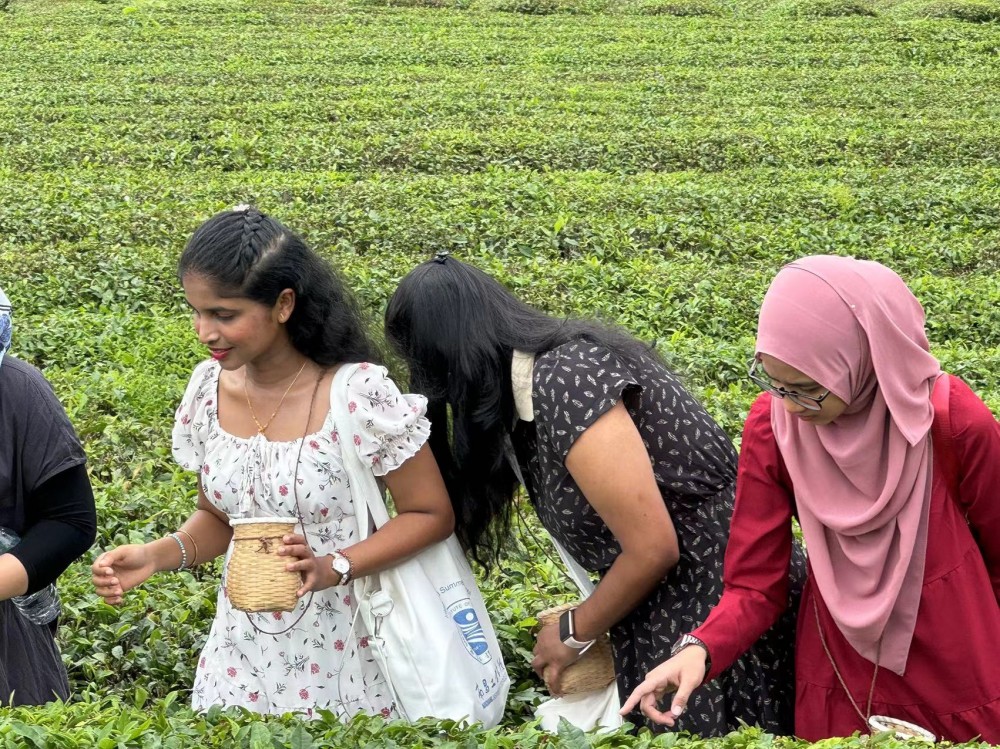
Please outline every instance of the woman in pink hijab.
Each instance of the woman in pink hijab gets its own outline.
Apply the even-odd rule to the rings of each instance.
[[[799,613],[796,661],[796,734],[810,741],[874,730],[891,722],[919,725],[940,740],[1000,742],[1000,426],[982,401],[958,378],[943,375],[927,344],[922,307],[897,274],[878,263],[831,256],[814,256],[787,265],[773,280],[760,311],[756,352],[748,376],[764,390],[751,409],[744,429],[730,539],[725,561],[723,598],[703,625],[679,640],[670,659],[651,671],[625,704],[623,713],[638,704],[649,718],[670,726],[682,712],[692,691],[721,672],[769,627],[784,609],[793,517],[800,522],[811,569]],[[661,712],[658,700],[673,691],[672,703]]]

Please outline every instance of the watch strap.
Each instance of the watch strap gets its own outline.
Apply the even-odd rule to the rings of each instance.
[[[706,655],[705,665],[706,667],[706,675],[711,669],[711,655],[707,645],[699,638],[689,633],[682,636],[672,647],[670,653],[671,657],[678,654],[682,650],[690,646],[696,646],[702,648]]]
[[[594,644],[595,640],[581,641],[576,638],[575,623],[575,608],[571,608],[561,614],[559,620],[560,634],[560,638],[563,644],[576,650],[581,651],[581,655],[587,649]]]

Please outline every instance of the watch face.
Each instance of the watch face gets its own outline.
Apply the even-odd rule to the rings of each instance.
[[[564,612],[560,617],[559,622],[560,640],[565,643],[569,638],[573,636],[572,609],[571,609]]]
[[[334,570],[342,575],[344,575],[348,573],[350,569],[350,564],[348,560],[341,556],[333,557],[332,566]]]

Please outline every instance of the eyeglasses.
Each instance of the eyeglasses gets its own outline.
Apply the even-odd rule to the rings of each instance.
[[[819,396],[811,396],[777,387],[772,384],[761,367],[760,361],[756,357],[750,360],[748,367],[748,377],[763,390],[778,398],[788,398],[793,402],[809,410],[818,411],[822,408],[821,404],[830,394],[830,389]]]

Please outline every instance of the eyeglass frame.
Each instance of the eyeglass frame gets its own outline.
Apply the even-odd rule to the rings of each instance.
[[[760,359],[755,356],[749,361],[747,375],[750,380],[764,391],[775,397],[782,399],[787,397],[794,403],[812,411],[822,411],[822,402],[832,393],[828,388],[825,393],[817,397],[811,396],[777,387],[758,375],[757,371],[761,366]]]

